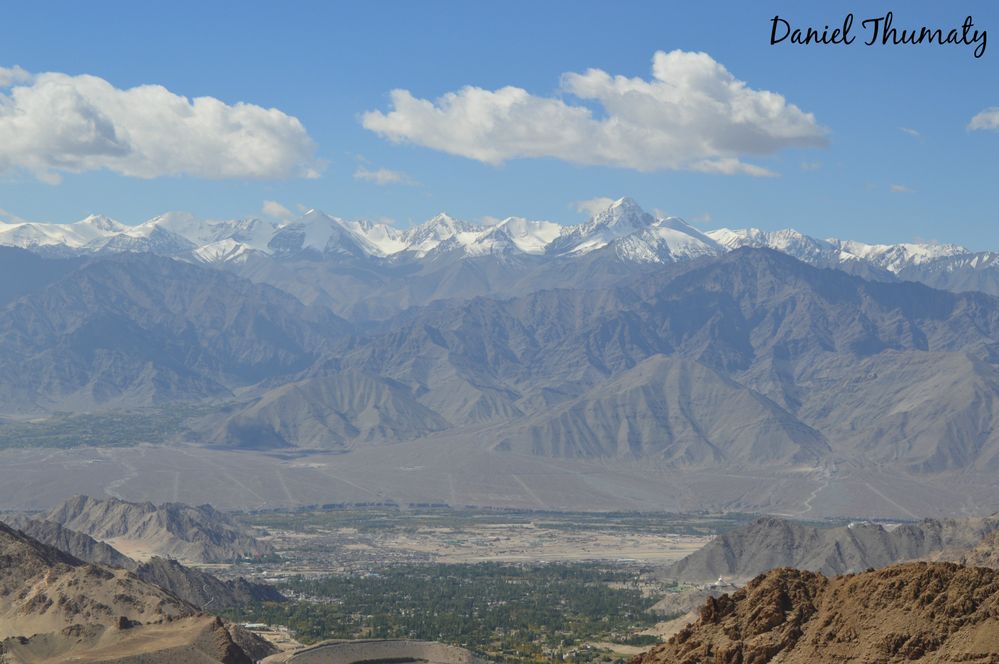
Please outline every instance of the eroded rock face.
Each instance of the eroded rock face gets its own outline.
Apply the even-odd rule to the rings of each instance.
[[[858,574],[829,578],[817,573],[784,568],[759,576],[737,593],[707,600],[699,620],[676,635],[667,643],[633,659],[631,664],[751,664],[768,662],[778,656],[781,663],[845,661],[908,662],[913,660],[999,662],[999,571],[947,563],[907,563]]]
[[[987,535],[974,547],[962,555],[959,561],[963,564],[970,566],[995,568],[999,569],[999,530],[991,532]]]
[[[270,545],[255,538],[252,532],[209,505],[191,506],[180,503],[167,503],[160,505],[130,502],[111,497],[101,499],[76,495],[49,511],[46,519],[97,539],[112,542],[123,540],[141,543],[144,548],[155,554],[195,562],[226,562],[236,558],[272,555],[275,551]]]
[[[23,533],[0,523],[0,662],[74,661],[79,662],[115,661],[124,664],[165,664],[177,662],[218,662],[222,664],[248,664],[274,651],[268,644],[217,617],[206,614],[158,586],[146,582],[126,570],[93,565],[37,541]]]

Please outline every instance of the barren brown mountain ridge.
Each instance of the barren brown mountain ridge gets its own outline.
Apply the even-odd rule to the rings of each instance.
[[[205,571],[183,564],[171,556],[177,555],[190,564],[238,558],[255,558],[262,554],[273,555],[273,549],[230,518],[206,506],[196,507],[174,504],[159,507],[110,499],[102,500],[79,496],[55,508],[43,518],[20,517],[8,519],[8,524],[35,540],[88,563],[127,570],[146,581],[199,608],[217,610],[256,601],[283,601],[282,595],[269,585],[238,578],[222,580]],[[69,519],[73,524],[102,536],[102,540],[72,529],[50,518]],[[109,541],[140,555],[133,559],[112,546]]]
[[[87,496],[76,496],[55,507],[45,515],[45,521],[57,523],[69,529],[111,544],[128,555],[144,559],[156,555],[200,563],[225,562],[240,558],[254,558],[274,554],[273,548],[255,538],[252,533],[225,514],[207,505],[194,507],[180,503],[169,503],[157,506],[151,503],[135,503],[113,498],[98,499]]]
[[[269,653],[269,646],[252,635],[198,609],[162,589],[144,581],[127,571],[85,563],[0,523],[0,661],[12,664],[30,664],[45,662],[106,662],[168,664],[177,662],[247,664]]]
[[[999,662],[999,570],[965,567],[951,563],[904,563],[857,574],[829,578],[821,574],[787,568],[776,569],[751,581],[746,587],[730,595],[710,599],[701,607],[699,619],[663,644],[631,660],[632,664],[723,664],[781,662],[789,664],[823,662]]]

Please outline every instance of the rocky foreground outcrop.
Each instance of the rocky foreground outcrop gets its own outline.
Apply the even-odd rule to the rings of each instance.
[[[131,571],[140,579],[164,589],[179,598],[203,610],[216,611],[257,601],[282,601],[286,599],[272,586],[239,577],[232,579],[221,579],[207,572],[184,565],[175,560],[154,556],[143,562],[132,560],[107,544],[96,540],[88,535],[74,531],[52,521],[16,518],[9,520],[9,525],[37,541],[66,553],[84,562],[111,568],[118,568]]]
[[[786,664],[825,662],[999,662],[999,571],[947,563],[902,563],[879,570],[831,578],[818,573],[782,567],[760,576],[735,593],[707,600],[700,612],[700,619],[671,638],[668,642],[632,659],[630,664],[751,664],[776,661]]]
[[[970,566],[987,567],[999,569],[999,529],[989,534],[985,537],[974,547],[962,555],[959,560],[962,564]]]
[[[0,662],[7,664],[32,664],[36,662],[107,662],[155,664],[182,662],[248,664],[273,652],[271,646],[238,627],[206,613],[159,587],[136,577],[132,572],[86,563],[0,523]]]

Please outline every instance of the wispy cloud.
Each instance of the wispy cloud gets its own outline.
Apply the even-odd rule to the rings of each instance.
[[[976,114],[970,121],[968,125],[968,129],[973,130],[999,130],[999,107],[991,107]]]
[[[915,138],[922,138],[922,134],[915,129],[906,127],[899,127],[898,130],[904,133]]]
[[[261,212],[265,216],[280,220],[287,220],[292,218],[295,216],[292,211],[277,201],[265,200],[262,205]]]
[[[406,142],[496,165],[517,158],[550,157],[577,164],[614,166],[642,171],[685,170],[724,174],[775,175],[769,169],[744,161],[745,157],[773,154],[786,148],[825,146],[828,134],[811,113],[804,112],[778,93],[750,88],[705,52],[657,52],[653,58],[651,79],[615,76],[598,69],[562,75],[559,97],[537,96],[512,85],[494,90],[468,86],[433,100],[417,98],[409,90],[397,89],[391,92],[391,110],[363,113],[362,126],[394,142]],[[588,106],[564,101],[562,94],[594,102],[602,108],[604,117],[595,116]]]
[[[317,178],[324,165],[315,157],[315,145],[299,120],[276,109],[240,102],[230,105],[211,97],[186,98],[158,85],[143,85],[123,90],[96,76],[55,73],[30,74],[21,68],[0,68],[0,172],[23,170],[44,181],[56,184],[63,173],[106,170],[122,175],[141,178],[184,176],[213,179],[281,179],[293,177]]]
[[[891,184],[889,187],[890,192],[895,193],[913,193],[914,189],[902,184]]]
[[[11,223],[19,224],[28,223],[37,223],[19,216],[5,209],[0,208],[0,217],[7,221]]]
[[[355,171],[353,175],[355,179],[374,183],[381,186],[395,184],[412,185],[417,183],[411,177],[401,171],[397,171],[384,168],[370,169],[360,165]]]
[[[817,161],[806,161],[800,163],[800,169],[803,171],[819,171],[822,167],[822,163]]]
[[[616,200],[608,197],[595,197],[593,198],[574,202],[571,205],[576,211],[587,214],[589,216],[593,216],[611,206]]]

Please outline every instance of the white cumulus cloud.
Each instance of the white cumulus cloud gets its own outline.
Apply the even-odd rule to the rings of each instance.
[[[11,68],[0,67],[0,88],[6,88],[15,83],[27,81],[31,78],[29,73],[18,65]]]
[[[157,85],[143,85],[123,90],[96,76],[47,73],[32,75],[19,68],[0,70],[0,172],[24,170],[48,182],[57,182],[62,172],[74,173],[104,169],[126,176],[149,178],[184,175],[212,179],[240,178],[261,179],[281,179],[291,177],[317,177],[323,165],[315,159],[315,145],[299,120],[278,110],[241,102],[230,105],[211,97],[186,98]]]
[[[566,102],[562,97],[542,97],[512,85],[495,90],[468,86],[434,100],[418,98],[404,88],[391,91],[391,110],[365,112],[360,119],[364,127],[394,142],[407,142],[496,165],[515,158],[550,157],[578,164],[615,166],[645,171],[684,169],[726,174],[773,175],[768,169],[742,161],[743,157],[769,155],[785,148],[825,146],[827,132],[810,113],[804,112],[778,93],[750,88],[705,52],[657,52],[652,59],[652,80],[613,75],[598,69],[562,75],[560,93],[600,106],[602,113],[595,114],[586,104]]]
[[[968,125],[968,129],[973,130],[999,130],[999,107],[991,107],[976,114],[970,121]]]
[[[398,184],[414,184],[414,181],[406,174],[402,172],[383,168],[373,169],[369,169],[363,166],[359,166],[354,172],[353,177],[359,180],[371,182],[379,185]]]

